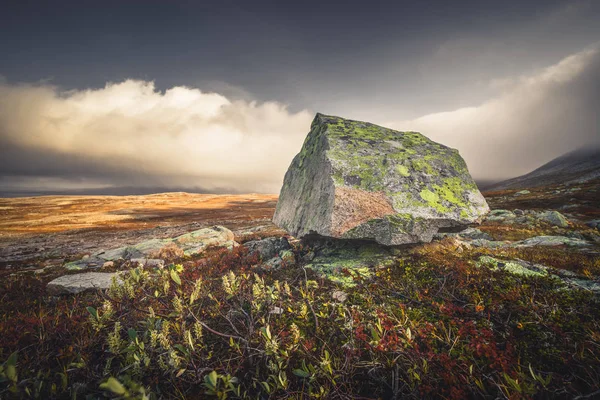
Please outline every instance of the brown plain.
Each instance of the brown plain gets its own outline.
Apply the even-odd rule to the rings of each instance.
[[[195,194],[177,192],[137,196],[48,196],[17,198],[0,198],[0,237],[11,237],[34,234],[59,232],[83,229],[106,230],[130,230],[182,224],[197,221],[201,222],[234,220],[238,222],[268,219],[272,217],[278,195],[260,194],[229,195]]]

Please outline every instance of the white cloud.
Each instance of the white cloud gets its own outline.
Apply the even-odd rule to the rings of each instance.
[[[503,89],[501,94],[476,106],[457,109],[453,111],[433,113],[411,120],[390,122],[386,125],[402,130],[419,130],[432,139],[458,149],[466,160],[473,175],[481,179],[501,179],[515,176],[528,172],[555,157],[578,147],[600,145],[600,133],[598,113],[600,98],[598,82],[600,75],[600,54],[597,47],[568,56],[559,62],[532,75],[492,82],[497,87]]]
[[[62,159],[84,159],[73,164],[93,166],[100,178],[105,174],[116,183],[126,185],[162,185],[175,187],[232,188],[242,191],[257,191],[278,192],[284,173],[292,158],[301,146],[313,116],[306,111],[290,113],[283,104],[272,102],[262,103],[231,100],[217,93],[206,93],[194,88],[174,87],[162,93],[155,89],[153,82],[128,80],[120,83],[111,83],[100,89],[61,92],[58,88],[46,85],[37,86],[0,84],[0,142],[12,148],[56,155],[50,163],[60,163]],[[59,169],[64,176],[85,176],[85,171]],[[39,171],[43,175],[44,171],[57,169],[57,165],[49,165]],[[39,161],[34,159],[18,160],[23,163]]]

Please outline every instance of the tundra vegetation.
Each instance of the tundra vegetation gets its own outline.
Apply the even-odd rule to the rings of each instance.
[[[390,260],[370,266],[370,275],[348,267],[335,272],[345,279],[334,279],[326,273],[307,267],[315,249],[307,242],[291,241],[292,252],[278,269],[270,268],[244,247],[212,248],[199,255],[186,255],[171,245],[161,253],[166,262],[164,268],[115,263],[107,270],[124,269],[123,284],[116,283],[107,291],[52,297],[45,290],[50,277],[40,273],[5,275],[0,282],[0,398],[119,398],[123,399],[182,398],[298,398],[490,398],[592,398],[600,389],[600,310],[597,293],[570,286],[553,273],[520,274],[499,266],[498,260],[519,260],[563,271],[595,283],[600,275],[597,245],[591,241],[587,250],[566,246],[474,246],[450,236],[430,243],[398,249]],[[496,242],[555,234],[597,238],[597,229],[573,222],[562,228],[543,222],[506,224],[495,217],[512,213],[496,211],[479,229]],[[551,199],[540,190],[516,198],[513,192],[498,192],[487,197],[492,207],[542,204],[546,209]],[[260,239],[260,232],[236,237],[237,242]],[[569,195],[583,203],[589,191]]]

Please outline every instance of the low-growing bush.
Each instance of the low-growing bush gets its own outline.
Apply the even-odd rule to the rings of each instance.
[[[116,281],[107,293],[79,295],[47,303],[40,284],[31,283],[38,291],[19,312],[2,305],[0,386],[0,396],[51,398],[56,397],[110,396],[133,399],[170,398],[453,398],[568,398],[600,390],[600,313],[597,300],[585,292],[566,290],[556,279],[542,277],[520,277],[475,266],[445,244],[437,248],[425,247],[384,267],[376,267],[373,279],[357,281],[353,288],[339,286],[301,266],[263,272],[255,255],[249,255],[243,247],[212,252],[199,259],[154,270],[140,267],[131,270],[120,286]],[[2,283],[4,289],[27,288],[27,283]]]

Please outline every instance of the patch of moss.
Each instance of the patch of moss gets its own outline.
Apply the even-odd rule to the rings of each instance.
[[[501,260],[488,256],[481,256],[476,264],[477,266],[481,266],[486,265],[491,266],[491,270],[502,270],[516,275],[525,276],[538,277],[547,276],[548,274],[547,270],[536,268],[528,268],[515,261],[505,261]]]
[[[440,197],[437,193],[433,192],[428,189],[423,189],[420,193],[420,197],[427,202],[430,207],[435,209],[442,213],[447,212],[450,210],[440,203]]]
[[[401,175],[405,177],[411,176],[407,167],[403,165],[397,165],[396,168],[397,172]]]

